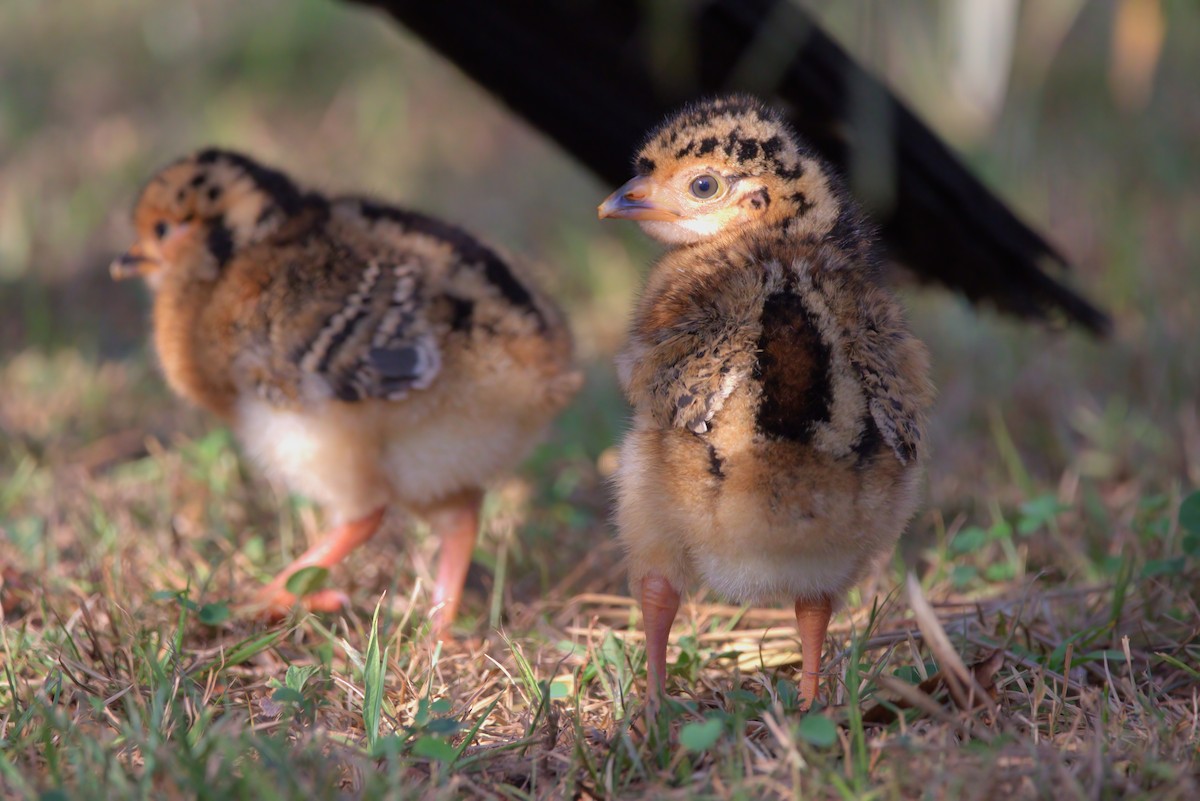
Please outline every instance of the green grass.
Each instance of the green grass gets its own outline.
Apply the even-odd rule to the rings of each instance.
[[[1200,44],[1200,15],[1188,4],[1166,3],[1170,24],[1154,97],[1141,113],[1120,113],[1106,88],[1110,17],[1104,4],[1086,4],[1060,49],[1023,34],[1017,41],[1019,70],[996,124],[967,132],[945,87],[946,53],[905,44],[937,36],[933,5],[906,2],[854,13],[835,3],[821,11],[852,48],[873,60],[1027,218],[1037,219],[1078,266],[1072,279],[1116,313],[1117,334],[1104,343],[999,319],[932,290],[903,289],[914,327],[932,349],[939,393],[925,506],[891,561],[851,594],[826,643],[826,708],[801,714],[793,681],[799,654],[788,610],[734,608],[700,595],[680,613],[667,669],[673,698],[649,730],[641,712],[645,670],[638,612],[626,594],[605,482],[626,417],[610,364],[650,249],[634,231],[596,225],[593,206],[606,190],[414,42],[373,15],[334,3],[120,2],[109,10],[18,2],[0,5],[0,713],[0,795],[18,799],[608,797],[707,798],[1193,798],[1200,795],[1200,495],[1199,337],[1200,179],[1192,55]],[[139,184],[161,161],[208,141],[246,148],[325,188],[369,190],[447,216],[538,258],[570,313],[589,383],[522,471],[491,492],[458,635],[439,644],[425,625],[435,543],[400,520],[331,576],[354,600],[345,615],[295,618],[273,628],[238,617],[234,606],[321,530],[320,510],[271,486],[243,460],[230,434],[168,396],[145,349],[145,295],[107,281],[106,261],[128,243],[128,205]],[[961,662],[981,704],[963,708],[939,679]],[[929,615],[905,588],[910,572]]]
[[[343,616],[302,618],[268,629],[228,613],[245,586],[282,559],[263,537],[280,520],[267,487],[243,467],[229,436],[205,434],[79,476],[73,464],[13,462],[19,492],[4,507],[5,621],[0,642],[0,783],[15,797],[193,797],[451,797],[483,790],[513,797],[662,794],[759,797],[803,792],[821,797],[976,797],[985,778],[1020,795],[1048,796],[1067,779],[1083,796],[1100,787],[1118,797],[1186,797],[1195,787],[1197,642],[1193,590],[1200,573],[1200,494],[1132,492],[1105,507],[1109,519],[1128,532],[1129,546],[1109,554],[1095,538],[1111,535],[1087,520],[1081,492],[1072,503],[1047,492],[1009,507],[996,500],[985,518],[938,527],[928,514],[913,533],[934,535],[914,564],[950,643],[969,660],[1000,651],[993,709],[958,710],[942,688],[923,685],[927,707],[896,707],[895,681],[913,688],[945,665],[930,649],[899,588],[906,565],[900,558],[877,578],[876,591],[835,620],[826,688],[832,706],[808,715],[799,712],[792,675],[799,657],[787,612],[695,604],[681,615],[669,673],[677,697],[648,732],[640,712],[644,668],[637,615],[620,593],[617,559],[599,510],[578,512],[597,567],[568,587],[538,586],[537,576],[568,574],[564,565],[538,566],[531,548],[512,561],[517,582],[477,594],[459,641],[431,641],[409,551],[428,554],[430,544],[389,538],[349,562],[356,607]],[[505,545],[496,528],[509,517],[552,528],[560,475],[594,471],[581,459],[511,483],[494,496],[482,549],[493,560]],[[283,504],[287,527],[303,529],[314,512],[305,504]],[[492,594],[504,599],[499,631],[484,625]]]

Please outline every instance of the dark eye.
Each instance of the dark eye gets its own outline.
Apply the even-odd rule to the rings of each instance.
[[[708,174],[699,176],[693,180],[690,186],[691,193],[698,198],[703,199],[707,199],[716,195],[720,187],[718,179],[714,176]]]
[[[165,221],[157,221],[154,226],[154,234],[156,238],[161,239],[166,235],[169,227]]]

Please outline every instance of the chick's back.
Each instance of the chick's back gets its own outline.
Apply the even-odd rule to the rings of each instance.
[[[700,579],[728,597],[754,603],[840,593],[854,583],[899,535],[915,508],[921,431],[931,394],[925,348],[908,334],[895,299],[879,286],[871,263],[829,242],[810,242],[770,232],[672,250],[654,267],[634,319],[632,340],[618,362],[635,416],[634,430],[624,445],[617,485],[622,496],[619,522],[631,552],[632,582],[637,583],[639,565],[669,565],[667,577],[676,587]]]

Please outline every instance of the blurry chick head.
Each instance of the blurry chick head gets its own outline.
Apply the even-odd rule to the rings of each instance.
[[[682,108],[651,132],[634,158],[636,176],[609,196],[598,208],[600,218],[636,219],[650,236],[669,244],[687,244],[741,231],[750,225],[784,225],[788,232],[821,236],[831,230],[843,203],[823,163],[801,143],[783,115],[750,96],[734,95],[701,101]]]
[[[192,280],[215,280],[224,264],[242,249],[269,236],[281,223],[300,209],[305,198],[288,177],[237,153],[209,148],[181,159],[160,170],[143,189],[132,212],[137,241],[127,252],[113,261],[110,270],[114,280],[141,275],[155,288],[167,270],[185,271]]]

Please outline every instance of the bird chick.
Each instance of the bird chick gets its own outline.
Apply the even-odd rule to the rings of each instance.
[[[647,233],[671,247],[652,267],[617,364],[621,383],[634,411],[633,427],[622,443],[616,476],[619,535],[626,551],[631,587],[642,603],[652,701],[663,692],[667,639],[684,588],[698,580],[740,603],[794,602],[802,648],[801,696],[810,706],[817,696],[821,651],[831,613],[845,592],[893,546],[916,509],[924,423],[932,397],[926,350],[908,331],[896,300],[881,284],[871,231],[830,168],[800,142],[781,114],[746,96],[731,96],[687,106],[651,132],[634,160],[637,175],[601,203],[599,217],[637,220]]]
[[[329,198],[298,187],[288,176],[236,153],[209,148],[179,160],[159,171],[142,190],[133,213],[137,242],[111,265],[114,278],[142,275],[153,290],[153,340],[167,382],[175,392],[232,425],[251,458],[294,491],[319,501],[336,524],[331,532],[296,560],[258,594],[258,604],[275,614],[297,601],[286,588],[288,577],[305,566],[332,567],[376,532],[389,505],[426,519],[442,544],[434,596],[437,628],[444,629],[455,617],[477,533],[484,486],[519,461],[577,390],[582,378],[572,367],[570,338],[560,312],[516,264],[452,225],[364,198]],[[303,599],[311,610],[333,610],[345,603],[343,594],[322,590]]]

